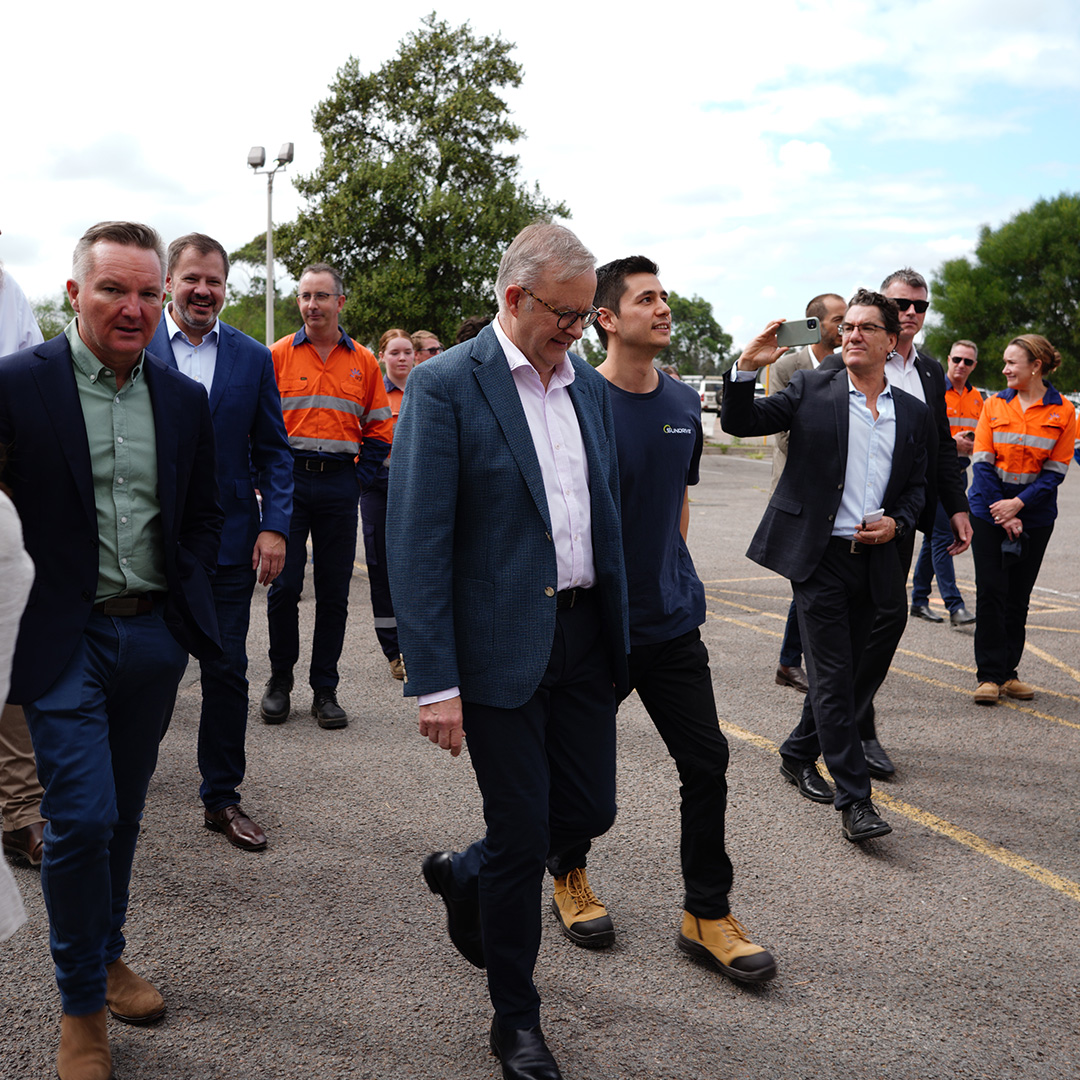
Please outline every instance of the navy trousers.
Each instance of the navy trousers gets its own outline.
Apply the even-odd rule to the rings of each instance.
[[[802,665],[802,643],[798,625],[797,608],[793,597],[789,607],[779,658],[779,664],[788,667],[797,667]]]
[[[463,897],[478,897],[490,995],[499,1023],[508,1028],[527,1028],[539,1024],[539,998],[532,977],[541,937],[541,893],[547,857],[554,851],[567,850],[607,831],[615,819],[615,702],[611,666],[602,636],[598,605],[591,598],[559,612],[549,663],[539,688],[520,709],[500,709],[463,701],[468,750],[483,798],[486,835],[452,860],[455,884]]]
[[[316,613],[308,681],[313,689],[338,687],[339,678],[337,665],[342,651],[348,612],[348,599],[356,551],[359,484],[351,462],[334,472],[310,472],[298,467],[294,471],[294,502],[284,568],[268,592],[269,658],[273,671],[291,671],[300,658],[298,603],[303,590],[307,556],[307,538],[311,536]]]
[[[122,954],[131,870],[148,785],[155,768],[160,737],[188,658],[156,612],[124,619],[92,613],[79,645],[58,679],[42,697],[24,707],[35,750],[39,778],[45,790],[41,810],[46,820],[41,880],[50,925],[50,945],[64,1012],[75,1016],[92,1014],[105,1006],[106,966]]]
[[[391,599],[386,556],[386,522],[387,492],[373,485],[363,489],[360,505],[365,552],[375,632],[383,653],[389,661],[400,657],[396,620]]]

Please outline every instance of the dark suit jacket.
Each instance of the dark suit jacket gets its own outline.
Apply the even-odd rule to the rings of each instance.
[[[232,327],[221,323],[214,378],[208,399],[216,443],[216,477],[221,505],[225,516],[218,561],[222,565],[250,565],[255,539],[259,530],[273,530],[288,538],[293,496],[293,456],[287,437],[269,349]],[[173,369],[177,368],[164,314],[148,350]],[[261,522],[252,473],[252,465],[259,476],[262,499]]]
[[[968,511],[969,507],[965,492],[964,473],[959,464],[955,442],[952,437],[945,405],[945,375],[940,363],[931,356],[916,349],[915,367],[922,377],[926,402],[931,412],[932,421],[927,449],[928,455],[925,503],[917,527],[929,536],[933,529],[937,503],[939,499],[950,517],[956,513]],[[823,361],[821,367],[834,369],[844,367],[840,353],[834,353]]]
[[[7,356],[0,365],[0,443],[7,447],[8,466],[4,474],[22,521],[26,548],[35,563],[36,578],[20,628],[14,659],[9,700],[17,705],[35,700],[51,686],[69,660],[90,616],[98,581],[98,533],[89,447],[67,339],[62,333],[39,346]],[[164,619],[178,642],[199,658],[221,655],[209,576],[215,565],[222,520],[214,479],[214,443],[206,395],[198,385],[148,355],[143,366],[153,408],[158,465],[158,488],[168,593]]]
[[[820,367],[815,371],[797,370],[783,392],[756,401],[752,381],[726,383],[720,423],[725,431],[738,436],[767,435],[783,429],[790,432],[789,459],[747,553],[750,559],[796,582],[805,581],[822,560],[841,501],[845,481],[849,426],[848,382],[846,372]],[[884,498],[884,512],[912,530],[923,505],[930,412],[923,403],[894,387],[896,430],[892,466]],[[900,566],[894,543],[881,547],[895,563],[897,574]]]
[[[550,518],[539,463],[516,385],[493,328],[485,327],[478,336],[417,367],[410,374],[394,436],[387,517],[387,550],[393,605],[408,676],[405,695],[420,695],[460,686],[463,700],[503,708],[519,707],[535,693],[548,663],[555,634],[557,573]],[[571,356],[576,376],[569,390],[578,417],[589,468],[593,551],[606,637],[619,686],[625,687],[628,626],[613,418],[605,380],[584,361]]]

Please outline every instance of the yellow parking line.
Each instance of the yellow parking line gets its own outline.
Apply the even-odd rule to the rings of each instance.
[[[1066,896],[1080,904],[1080,884],[1057,874],[999,845],[994,844],[965,829],[896,797],[874,786],[872,790],[873,798],[878,804],[971,850]],[[767,752],[779,754],[779,747],[771,740],[722,720],[720,725],[725,734],[739,739]]]
[[[1026,651],[1034,654],[1053,666],[1064,672],[1080,683],[1080,671],[1034,645],[1026,643]]]

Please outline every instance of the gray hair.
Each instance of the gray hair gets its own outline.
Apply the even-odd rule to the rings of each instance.
[[[927,282],[923,276],[910,267],[904,267],[892,273],[883,280],[880,288],[883,293],[892,283],[903,283],[912,288],[921,289],[929,293]]]
[[[950,357],[953,349],[958,346],[964,346],[970,348],[974,351],[976,360],[978,356],[978,346],[973,341],[965,339],[961,339],[954,342],[949,351]]]
[[[73,253],[72,280],[83,286],[93,264],[93,249],[98,243],[110,242],[125,246],[130,246],[154,252],[158,258],[161,270],[161,287],[163,292],[166,267],[165,248],[161,237],[154,228],[140,223],[116,221],[98,222],[86,231],[77,243]]]
[[[594,269],[596,262],[595,257],[572,231],[560,225],[540,221],[529,225],[516,236],[502,256],[495,284],[495,292],[500,312],[506,312],[505,292],[513,284],[533,289],[547,270],[554,270],[556,282],[565,282]]]
[[[336,268],[327,262],[315,262],[304,267],[298,279],[298,283],[306,275],[310,273],[314,274],[325,273],[331,275],[334,281],[336,291],[340,296],[345,294],[342,276]]]

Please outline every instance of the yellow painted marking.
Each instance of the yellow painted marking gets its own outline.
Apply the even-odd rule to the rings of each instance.
[[[1080,671],[1058,659],[1042,649],[1027,642],[1025,648],[1027,652],[1034,654],[1053,666],[1064,672],[1076,681],[1080,682]]]
[[[1080,629],[1057,627],[1041,625],[1035,625],[1028,623],[1027,630],[1034,630],[1073,634],[1080,634]]]
[[[975,852],[1060,893],[1080,904],[1080,884],[1057,874],[999,845],[994,844],[963,828],[874,787],[871,792],[876,803]],[[739,739],[767,752],[779,754],[779,747],[772,740],[722,720],[720,725],[725,734]]]

